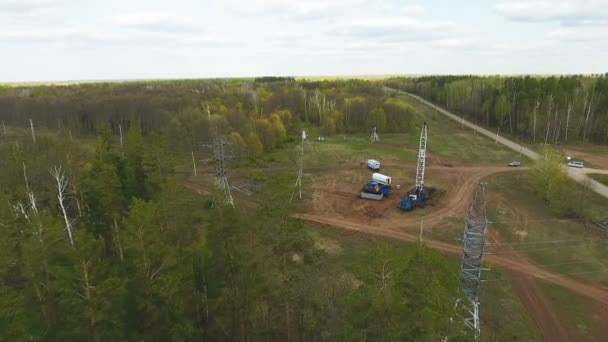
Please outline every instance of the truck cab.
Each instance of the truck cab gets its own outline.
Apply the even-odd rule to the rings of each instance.
[[[379,171],[380,169],[380,162],[374,159],[369,159],[367,162],[367,164],[368,168],[374,171]]]

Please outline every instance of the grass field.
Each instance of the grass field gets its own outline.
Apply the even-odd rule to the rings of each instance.
[[[555,216],[545,202],[538,197],[530,193],[531,184],[526,174],[499,174],[487,179],[488,185],[489,200],[488,204],[489,218],[492,223],[491,227],[499,231],[504,240],[514,244],[514,249],[519,251],[538,264],[551,271],[570,275],[572,277],[608,286],[608,274],[604,271],[608,265],[608,240],[581,219],[563,220]],[[592,194],[581,195],[581,201],[586,201],[591,209],[606,213],[608,209],[608,201],[602,198],[597,198]],[[557,241],[551,243],[545,241]]]
[[[540,286],[546,294],[553,307],[554,307],[563,326],[569,333],[573,340],[585,340],[589,338],[593,328],[593,322],[590,314],[594,309],[594,303],[587,299],[579,296],[572,292],[557,286],[541,283]]]
[[[482,328],[482,332],[481,341],[542,341],[529,315],[508,281],[498,281],[494,282],[483,282],[480,293]],[[504,277],[507,275],[499,270],[493,271],[497,276]]]
[[[588,174],[589,177],[603,184],[608,186],[608,175],[602,174]]]

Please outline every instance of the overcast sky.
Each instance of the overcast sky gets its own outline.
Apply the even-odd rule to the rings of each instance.
[[[213,1],[107,0],[102,1],[42,0],[0,0],[0,81],[98,80],[103,79],[228,77],[270,75],[459,74],[590,73],[608,72],[608,0],[546,0],[542,1],[482,0],[431,0],[423,1],[391,0],[228,0]]]

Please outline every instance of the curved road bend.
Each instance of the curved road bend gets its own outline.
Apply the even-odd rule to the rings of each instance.
[[[528,157],[531,159],[536,160],[539,158],[539,154],[521,145],[500,136],[497,137],[496,134],[486,129],[472,123],[416,95],[391,88],[385,86],[384,88],[389,91],[401,93],[406,95],[434,109],[450,118],[471,128],[484,135],[496,140],[507,147]],[[562,167],[569,177],[581,184],[588,187],[603,197],[608,198],[608,187],[588,177],[584,169],[576,169],[565,166]]]

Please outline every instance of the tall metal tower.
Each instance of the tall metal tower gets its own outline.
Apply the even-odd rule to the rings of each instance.
[[[418,161],[416,179],[416,191],[421,193],[423,191],[424,181],[425,166],[426,156],[427,134],[427,125],[425,121],[421,130],[421,134],[419,146]]]
[[[424,208],[426,200],[426,195],[424,191],[424,179],[426,159],[426,152],[428,135],[427,134],[427,124],[424,122],[421,132],[420,138],[415,186],[414,190],[409,192],[399,204],[400,208],[405,211],[409,211],[413,210],[417,207]]]
[[[225,204],[228,204],[234,207],[234,203],[225,169],[226,160],[237,158],[232,154],[226,152],[226,145],[230,144],[218,133],[217,133],[213,143],[202,145],[211,149],[213,156],[204,162],[213,163],[215,166],[215,182],[222,195],[222,199]]]
[[[370,138],[370,140],[372,143],[379,142],[379,135],[377,133],[377,127],[373,127],[372,132]]]
[[[485,241],[487,229],[487,219],[485,199],[485,188],[483,184],[479,183],[468,213],[468,217],[465,222],[463,241],[462,273],[461,290],[466,296],[468,300],[463,303],[457,301],[456,305],[464,308],[465,320],[465,325],[470,328],[474,329],[476,338],[480,336],[480,325],[479,300],[478,295],[480,287],[483,264],[484,250],[486,245]]]
[[[299,197],[301,200],[302,196],[302,186],[303,166],[304,144],[307,138],[305,131],[303,129],[302,133],[301,150],[300,161],[300,165],[296,182],[294,186],[294,191],[293,191],[291,196],[290,201],[292,200],[296,190],[296,186],[299,190]]]

